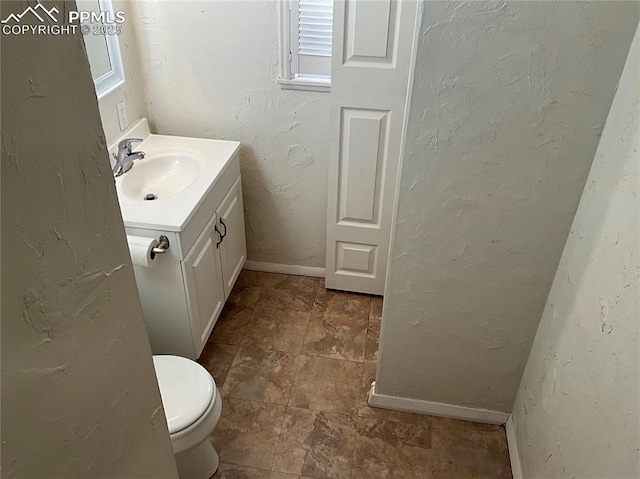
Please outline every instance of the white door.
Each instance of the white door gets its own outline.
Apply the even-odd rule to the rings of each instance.
[[[225,294],[225,299],[228,297],[243,266],[246,260],[246,244],[241,180],[239,176],[238,178],[217,210],[218,226],[222,240],[219,246],[221,259]]]
[[[390,240],[392,213],[401,149],[416,20],[416,2],[412,0],[341,0],[334,2],[334,27],[331,90],[330,161],[329,176],[326,279],[327,288],[375,294],[383,294]]]
[[[196,357],[200,355],[224,305],[225,298],[220,257],[217,247],[219,236],[215,230],[216,219],[215,214],[189,253],[182,263],[183,272],[188,301],[188,307]]]

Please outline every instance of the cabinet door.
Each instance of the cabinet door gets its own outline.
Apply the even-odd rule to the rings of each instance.
[[[223,237],[222,242],[219,247],[222,265],[225,295],[225,299],[228,297],[243,266],[246,260],[246,245],[242,193],[240,177],[238,178],[221,204],[217,211],[218,221],[218,227]]]
[[[214,216],[182,263],[192,333],[196,355],[199,356],[214,326],[223,307],[225,298],[220,259],[217,247],[219,236],[215,230],[216,216]]]

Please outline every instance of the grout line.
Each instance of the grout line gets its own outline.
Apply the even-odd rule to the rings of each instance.
[[[297,353],[294,372],[287,396],[287,403],[285,406],[282,424],[277,438],[273,457],[271,462],[270,471],[273,471],[273,467],[275,463],[275,459],[278,452],[278,448],[280,444],[280,439],[284,431],[284,427],[291,401],[291,396],[295,385],[299,370],[301,354],[304,347],[304,342],[309,328],[311,313],[309,310],[307,318],[307,323],[301,347],[301,351]],[[312,302],[311,310],[315,304],[315,300],[317,295],[317,289]]]
[[[288,392],[287,401],[287,408],[291,402],[291,398],[294,387],[296,383],[296,378],[297,380],[300,366],[300,360],[302,355],[301,351],[297,356],[296,359],[296,363],[293,377],[291,385]]]
[[[282,422],[280,426],[280,430],[277,437],[273,456],[271,463],[269,467],[269,471],[272,471],[274,466],[275,460],[280,442],[280,439],[284,431],[283,432],[285,422],[287,417],[287,412],[288,406],[284,406],[284,414],[283,412]]]
[[[235,352],[224,377],[224,381],[219,386],[216,382],[216,388],[220,393],[222,396],[222,389],[228,378],[230,372],[235,362],[240,350],[240,346],[239,345],[234,347],[236,347],[236,348]],[[210,371],[210,373],[213,378],[213,373],[212,375]],[[214,381],[215,383],[215,379],[214,377]]]
[[[316,409],[308,407],[294,406],[288,404],[291,398],[289,398],[287,404],[276,403],[244,398],[232,395],[225,395],[222,400],[228,399],[251,402],[273,406],[306,410],[330,414],[345,415],[358,415],[358,407],[353,408],[354,412],[344,411],[329,411],[320,409]]]
[[[250,313],[249,319],[242,329],[241,337],[240,337],[238,345],[240,347],[246,346],[243,344],[248,332],[249,326],[253,323],[254,319],[254,315],[256,314],[256,309],[255,305],[251,306],[247,306],[251,309],[251,315]]]
[[[219,465],[228,465],[236,467],[251,469],[253,469],[266,472],[272,472],[268,469],[264,469],[260,467],[252,466],[248,466],[231,462],[226,462],[220,461]],[[211,478],[215,478],[217,476],[218,472],[216,470],[216,474]]]
[[[355,465],[356,459],[356,453],[358,437],[358,429],[359,423],[361,418],[356,414],[355,423],[355,427],[353,444],[353,448],[351,460],[351,467],[349,477],[352,477]]]
[[[311,411],[317,413],[322,413],[332,415],[350,416],[357,417],[357,413],[351,413],[347,411],[329,411],[317,409],[307,408],[296,406],[292,406],[274,403],[269,403],[264,401],[260,401],[252,399],[248,399],[230,396],[226,396],[222,399],[230,399],[236,401],[243,401],[265,405],[281,407],[285,408],[285,410],[290,409],[297,409]],[[362,419],[376,419],[374,418],[369,418],[365,417]]]
[[[289,405],[294,386],[295,386],[299,371],[300,359],[303,352],[306,338],[309,331],[311,320],[312,313],[315,306],[318,293],[318,288],[316,284],[314,296],[307,320],[307,324],[303,338],[301,350],[298,354],[296,362],[296,366],[292,383],[290,390],[289,389],[288,401],[287,405]]]

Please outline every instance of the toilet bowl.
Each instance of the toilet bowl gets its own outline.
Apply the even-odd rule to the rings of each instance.
[[[222,409],[222,400],[212,377],[207,370],[197,363],[182,357],[166,355],[153,356],[153,360],[174,454],[180,479],[209,479],[217,470],[219,463],[218,455],[210,440],[210,436],[220,417]]]

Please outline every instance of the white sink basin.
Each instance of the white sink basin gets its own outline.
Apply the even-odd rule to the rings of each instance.
[[[240,144],[234,141],[203,139],[151,134],[146,119],[142,119],[109,146],[110,157],[117,151],[118,141],[127,138],[142,138],[142,142],[134,145],[134,150],[145,152],[145,159],[136,160],[130,170],[115,179],[117,193],[125,226],[129,228],[159,229],[167,231],[182,231],[218,181],[224,176],[232,160],[237,154]],[[146,195],[154,195],[156,199],[145,200]]]
[[[143,161],[135,162],[132,168],[123,175],[121,189],[122,197],[129,202],[145,201],[146,195],[152,195],[157,199],[165,199],[180,193],[197,179],[201,171],[200,163],[192,156],[183,153],[171,154],[150,157],[149,154]]]

